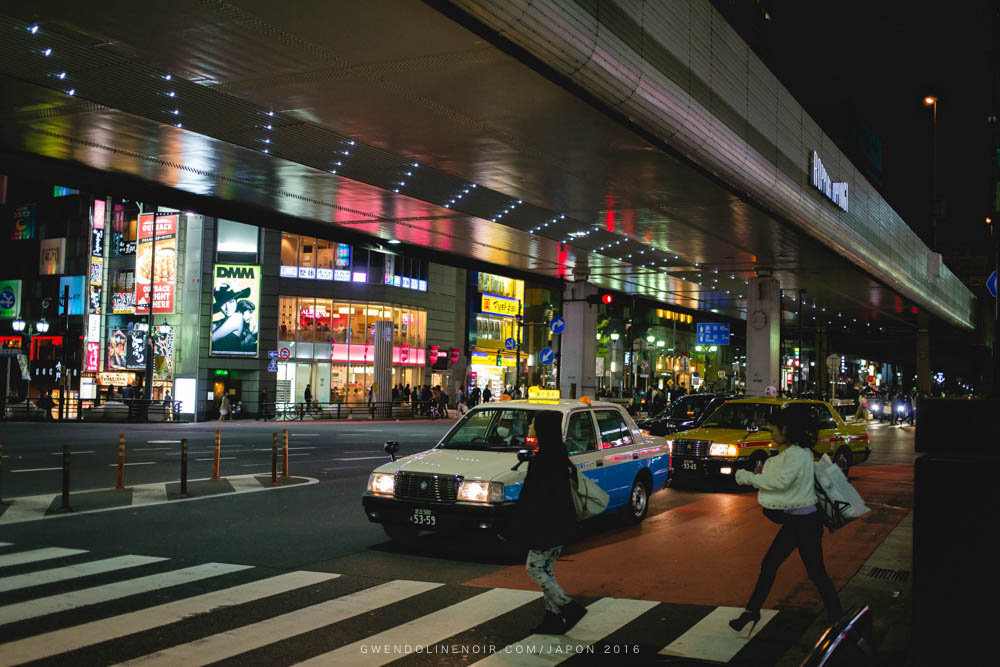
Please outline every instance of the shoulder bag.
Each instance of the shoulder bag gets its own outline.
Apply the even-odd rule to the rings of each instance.
[[[570,481],[572,499],[575,507],[578,519],[583,520],[603,513],[607,508],[609,501],[609,495],[583,473],[579,473],[574,480]]]
[[[817,506],[824,524],[833,532],[840,527],[870,511],[858,493],[844,475],[841,469],[831,461],[828,455],[824,454],[820,461],[814,463],[814,486],[817,499]]]

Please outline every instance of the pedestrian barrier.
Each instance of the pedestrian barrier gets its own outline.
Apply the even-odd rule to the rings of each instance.
[[[121,398],[85,399],[69,397],[60,405],[60,399],[54,399],[52,406],[46,408],[39,405],[39,399],[24,400],[14,403],[0,404],[0,418],[5,420],[28,421],[56,421],[62,413],[62,421],[115,422],[154,422],[179,421],[180,401],[168,402],[150,399],[125,399]]]
[[[184,437],[181,441],[181,464],[180,487],[179,492],[177,497],[182,498],[190,497],[187,490],[188,474],[188,440]]]
[[[212,481],[221,481],[220,474],[221,452],[221,434],[220,430],[215,430],[214,453],[214,459]]]
[[[124,467],[125,445],[125,435],[121,433],[119,437],[118,458],[118,465],[117,490],[125,490],[124,481]]]
[[[61,506],[58,511],[63,512],[68,512],[72,511],[70,504],[70,467],[71,449],[70,445],[66,444],[63,447],[62,470],[62,493]]]
[[[274,431],[272,441],[272,460],[271,483],[272,486],[277,486],[281,484],[277,480],[277,469],[278,447],[278,433]]]
[[[289,442],[289,438],[287,429],[282,429],[283,439],[283,447],[284,451],[283,460],[283,469],[282,478],[286,479],[290,477],[288,469],[289,465],[288,462]]]
[[[395,419],[403,420],[418,419],[432,419],[439,415],[432,414],[433,401],[424,401],[406,402],[400,400],[383,402],[364,402],[304,403],[268,403],[260,406],[259,416],[265,420],[288,421],[324,420]],[[456,409],[449,406],[449,410]]]

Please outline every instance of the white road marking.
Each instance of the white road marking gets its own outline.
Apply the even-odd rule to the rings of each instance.
[[[314,585],[341,576],[337,574],[299,571],[281,575],[144,609],[59,630],[0,645],[0,665],[20,664],[170,624],[198,615],[284,593],[302,587]]]
[[[51,471],[62,470],[62,467],[53,467],[49,468],[44,468],[24,469],[12,470],[9,472],[13,473],[28,472]]]
[[[76,591],[39,598],[0,607],[0,625],[33,618],[139,594],[171,587],[251,568],[253,566],[216,563],[205,564]]]
[[[314,446],[308,447],[288,447],[289,451],[300,450],[313,450],[318,448]],[[273,448],[270,447],[266,448],[257,448],[247,451],[272,452]],[[279,446],[277,450],[282,451],[283,447]]]
[[[127,466],[150,465],[154,465],[158,462],[126,462],[122,465]],[[119,465],[116,463],[112,464],[108,464],[108,467],[116,467]]]
[[[550,665],[570,657],[573,653],[559,652],[558,648],[571,644],[575,646],[594,644],[637,618],[659,604],[655,601],[603,598],[589,605],[587,614],[566,635],[532,635],[519,642],[476,663],[476,665]]]
[[[71,455],[86,454],[93,454],[95,453],[92,449],[87,451],[71,451]],[[59,456],[63,455],[63,452],[51,452],[50,455]]]
[[[30,563],[57,558],[85,553],[88,551],[84,550],[61,548],[50,547],[14,553],[0,556],[0,567],[5,567]]]
[[[127,555],[88,562],[80,564],[0,578],[0,592],[26,588],[61,581],[129,568],[167,560],[167,558],[147,556]]]
[[[170,448],[165,447],[161,448],[132,448],[128,450],[133,452],[144,451],[174,451],[175,448]]]
[[[504,589],[491,589],[486,592],[409,622],[305,661],[300,665],[321,666],[336,664],[367,665],[380,665],[396,660],[400,656],[392,654],[374,654],[368,651],[362,651],[362,646],[403,645],[417,645],[430,646],[448,637],[465,631],[526,604],[540,597],[541,592]]]
[[[330,461],[348,461],[363,460],[382,459],[386,458],[386,455],[382,455],[380,456],[357,457],[351,458],[338,458],[330,459]]]
[[[743,608],[718,607],[662,650],[659,654],[695,658],[723,663],[729,662],[749,641],[746,630],[740,633],[735,632],[728,626],[728,621],[737,617],[742,613]],[[753,630],[754,635],[758,634],[763,627],[778,614],[777,610],[761,610],[761,618]]]
[[[210,458],[197,458],[194,460],[199,461],[215,461],[214,457]],[[238,457],[220,457],[219,460],[233,460],[237,458]]]
[[[292,432],[291,437],[318,437],[322,434],[314,433],[293,433]]]
[[[153,665],[204,664],[220,661],[275,642],[316,630],[402,600],[438,587],[444,584],[413,581],[392,581],[387,583],[330,600],[265,620],[140,657],[122,664],[129,665]]]
[[[180,444],[182,440],[148,440],[147,443],[150,444]]]
[[[12,544],[14,543],[1,542],[0,543],[0,547],[5,547],[14,545]]]

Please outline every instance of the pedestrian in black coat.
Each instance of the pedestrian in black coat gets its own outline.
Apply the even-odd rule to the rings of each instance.
[[[570,479],[576,479],[577,473],[569,458],[562,436],[562,415],[554,410],[537,413],[530,427],[538,443],[538,452],[530,462],[518,500],[515,513],[521,539],[529,549],[526,562],[527,573],[543,592],[546,610],[542,623],[532,631],[537,634],[563,634],[575,625],[586,612],[586,608],[574,601],[560,587],[554,578],[553,567],[563,547],[575,531],[578,519],[571,495]]]

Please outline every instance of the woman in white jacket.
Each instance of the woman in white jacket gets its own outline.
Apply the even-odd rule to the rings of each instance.
[[[831,623],[843,615],[838,596],[825,568],[821,544],[823,527],[816,505],[817,500],[814,489],[814,468],[812,448],[817,438],[813,405],[805,403],[792,403],[771,413],[772,439],[776,446],[790,445],[780,454],[767,461],[761,474],[754,474],[747,470],[738,470],[735,477],[738,483],[759,488],[758,500],[768,518],[782,525],[762,561],[759,579],[742,615],[729,622],[732,629],[740,632],[747,623],[753,622],[750,634],[760,617],[760,610],[782,564],[797,547],[809,576],[819,591]]]

